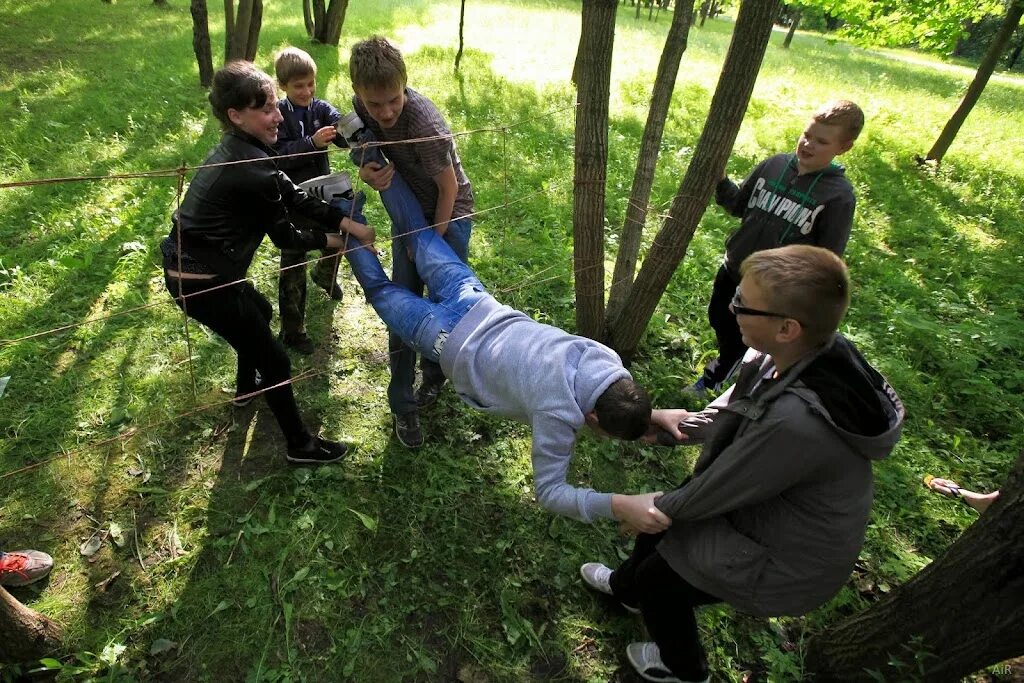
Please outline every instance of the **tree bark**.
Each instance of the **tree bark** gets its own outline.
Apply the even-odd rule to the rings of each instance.
[[[315,23],[314,23],[310,0],[303,0],[302,7],[303,5],[303,14],[304,26],[308,37],[312,40],[315,36]]]
[[[1024,0],[1012,0],[1000,29],[992,41],[962,101],[927,154],[925,159],[940,162],[951,145],[964,122],[981,95],[1002,53],[1017,27],[1024,12]]]
[[[670,213],[654,240],[621,313],[610,327],[610,343],[625,360],[630,360],[635,353],[647,324],[676,268],[682,260],[716,183],[721,177],[744,116],[780,5],[780,0],[745,0],[740,5],[730,45],[702,133],[689,166],[671,206]]]
[[[60,646],[61,634],[60,628],[55,622],[23,605],[0,586],[0,635],[0,663],[12,664],[37,660],[54,652]]]
[[[198,66],[200,84],[207,88],[211,86],[214,71],[212,61],[212,50],[210,40],[208,21],[208,13],[206,0],[191,0],[190,9],[193,25],[193,47]]]
[[[230,60],[232,40],[234,35],[235,17],[234,0],[224,0],[225,31],[224,38],[224,50],[225,62]]]
[[[321,43],[338,46],[349,2],[349,0],[331,0],[326,12],[323,35],[322,34]]]
[[[707,17],[710,3],[710,0],[703,0],[700,5],[699,14],[700,18],[699,27],[703,28]]]
[[[247,61],[254,62],[258,48],[259,34],[261,29],[262,19],[262,0],[254,0],[252,14],[249,21],[249,27],[245,37],[245,52],[244,57]]]
[[[465,7],[465,0],[461,0],[460,7],[459,32],[459,45],[454,64],[454,69],[456,73],[458,73],[460,64],[464,49],[464,29]]]
[[[978,669],[1024,654],[1024,453],[1020,455],[998,499],[944,554],[902,586],[865,611],[827,629],[809,640],[806,668],[822,681],[863,681],[867,670],[877,671],[887,680],[906,680],[908,672],[914,674],[914,680],[957,681]]]
[[[582,14],[582,32],[577,60],[579,105],[576,110],[573,240],[574,248],[574,268],[578,334],[595,339],[602,338],[604,326],[604,229],[608,120],[611,66],[617,4],[617,0],[584,0]]]
[[[642,139],[631,192],[627,206],[609,296],[607,318],[613,321],[619,315],[632,287],[640,244],[645,223],[660,145],[682,55],[686,51],[694,0],[680,0],[676,6],[659,65],[653,90],[651,103]]]
[[[801,12],[797,11],[793,13],[789,30],[783,43],[783,48],[789,49],[794,35],[801,18]]]

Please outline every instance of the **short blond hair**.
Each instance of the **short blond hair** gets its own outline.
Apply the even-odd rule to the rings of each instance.
[[[837,329],[850,303],[850,286],[848,270],[844,262],[833,252],[823,248],[809,245],[790,245],[756,252],[744,260],[740,268],[741,277],[751,277],[765,291],[771,308],[799,321],[804,330],[805,341],[811,345],[823,344]]]
[[[863,129],[865,122],[864,113],[858,105],[851,101],[839,99],[828,102],[821,106],[812,116],[813,120],[822,124],[839,126],[846,132],[846,141],[855,141]]]
[[[276,53],[274,63],[276,77],[279,85],[285,86],[294,79],[310,76],[316,76],[317,68],[314,60],[308,53],[301,49],[294,47],[287,47]]]
[[[349,65],[350,77],[354,89],[405,87],[408,81],[405,62],[400,51],[392,43],[382,36],[376,35],[357,43],[352,47]]]

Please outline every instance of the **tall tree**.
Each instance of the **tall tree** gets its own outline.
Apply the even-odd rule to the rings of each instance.
[[[686,49],[692,18],[694,0],[678,0],[660,61],[652,94],[651,103],[642,139],[631,192],[627,206],[610,290],[607,317],[613,320],[621,310],[632,287],[642,234],[646,219],[655,170],[669,107],[682,56]]]
[[[326,6],[324,0],[303,0],[303,12],[305,25],[308,36],[316,42],[338,46],[349,0],[330,0]]]
[[[212,56],[208,22],[208,12],[206,0],[191,0],[190,9],[193,25],[193,47],[199,70],[200,84],[204,87],[211,87],[213,73]]]
[[[23,605],[2,587],[0,587],[0,635],[0,663],[20,663],[38,659],[54,652],[60,645],[61,631],[55,622]]]
[[[225,62],[240,59],[254,61],[257,50],[259,34],[261,28],[263,7],[262,0],[239,0],[236,14],[234,0],[224,0],[225,20]]]
[[[827,629],[809,641],[806,667],[819,681],[867,681],[866,671],[876,670],[886,680],[908,679],[908,671],[915,673],[915,680],[956,681],[979,669],[1024,654],[1024,456],[1022,452],[993,506],[942,555],[910,580],[865,611]],[[907,666],[920,653],[931,653],[918,658],[908,670]],[[954,590],[956,599],[947,599]]]
[[[990,78],[1000,57],[1005,49],[1024,14],[1024,0],[1010,0],[1004,20],[981,62],[977,71],[960,104],[947,123],[926,156],[926,160],[941,161],[969,114],[980,97]]]
[[[577,329],[580,334],[597,339],[603,335],[604,309],[604,220],[610,80],[617,0],[583,0],[582,29],[574,73],[578,90],[579,102],[576,111],[576,117],[573,233],[574,237],[574,268],[577,314]]]
[[[745,0],[740,5],[730,45],[702,133],[690,164],[673,201],[669,215],[655,238],[622,310],[609,324],[610,344],[626,359],[630,359],[636,351],[645,329],[668,283],[685,254],[698,223],[705,210],[715,185],[721,177],[744,116],[780,5],[780,0]]]
[[[783,48],[788,49],[792,42],[795,32],[799,25],[802,13],[799,8],[795,8],[790,15],[790,24],[789,29],[783,43]]]

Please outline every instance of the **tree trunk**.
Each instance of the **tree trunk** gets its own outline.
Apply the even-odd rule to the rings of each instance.
[[[952,56],[962,56],[966,48],[970,35],[974,28],[976,22],[972,19],[968,18],[963,21],[961,34],[959,36],[952,52]]]
[[[326,10],[323,22],[323,27],[322,31],[318,31],[318,39],[321,43],[338,46],[349,0],[331,0]]]
[[[597,339],[603,337],[604,321],[604,231],[608,120],[611,66],[617,4],[617,0],[584,0],[582,14],[582,32],[577,60],[579,105],[576,110],[573,237],[574,251],[574,268],[578,334]]]
[[[214,71],[212,61],[212,52],[210,40],[208,21],[208,13],[206,0],[191,0],[190,9],[193,25],[193,47],[199,70],[200,85],[207,88],[211,86]]]
[[[783,48],[788,49],[790,47],[792,40],[801,18],[801,12],[797,11],[792,14],[790,27],[783,44]]]
[[[1024,654],[1024,453],[1020,455],[998,499],[941,557],[870,608],[814,636],[808,643],[807,669],[823,681],[864,681],[866,669],[878,671],[887,680],[919,680],[932,682],[957,681],[978,669]],[[933,656],[920,656],[927,651]]]
[[[716,183],[721,177],[745,113],[780,5],[780,0],[744,0],[740,6],[729,48],[703,130],[686,173],[671,206],[670,213],[654,240],[621,313],[610,325],[610,344],[628,361],[635,353],[647,324],[676,268],[682,260]]]
[[[700,17],[699,27],[703,28],[707,17],[710,3],[710,0],[704,0],[700,5],[699,13]]]
[[[253,60],[255,56],[262,16],[262,0],[239,0],[237,12],[232,18],[229,14],[225,14],[227,51],[225,55],[225,62],[238,59]],[[230,10],[234,0],[225,0],[225,11]]]
[[[235,17],[234,0],[224,0],[225,31],[224,38],[224,50],[225,62],[230,60],[232,40],[234,35]]]
[[[312,40],[315,36],[315,26],[310,0],[303,0],[303,14],[304,26],[308,37]]]
[[[28,662],[50,655],[60,646],[61,630],[55,622],[23,605],[0,586],[0,635],[0,663],[10,664]]]
[[[927,160],[941,161],[973,107],[979,98],[996,66],[998,60],[1010,39],[1024,13],[1024,0],[1012,0],[1000,29],[990,45],[963,99],[926,156]]]
[[[1008,59],[1007,65],[1007,69],[1013,69],[1018,60],[1024,47],[1024,29],[1017,29],[1020,34],[1020,39]]]
[[[258,48],[259,37],[262,21],[262,0],[254,0],[252,14],[249,23],[249,30],[245,36],[246,44],[244,57],[247,61],[254,62]]]
[[[464,49],[464,29],[465,7],[465,0],[461,0],[460,7],[459,32],[459,45],[454,64],[454,69],[456,73],[458,73],[460,64]]]
[[[627,206],[609,297],[607,317],[611,321],[617,317],[632,287],[638,254],[647,213],[661,141],[681,58],[686,49],[694,0],[681,0],[677,3],[658,69],[652,95],[651,103],[642,139],[631,192]]]

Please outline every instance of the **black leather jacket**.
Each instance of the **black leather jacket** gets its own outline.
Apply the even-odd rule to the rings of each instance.
[[[206,159],[204,165],[251,159],[258,161],[202,168],[195,174],[179,209],[172,217],[172,229],[162,248],[166,267],[176,268],[178,227],[181,231],[182,256],[203,266],[198,272],[212,272],[231,279],[238,279],[244,276],[265,234],[280,248],[309,250],[326,247],[326,233],[320,230],[296,228],[288,212],[293,211],[321,226],[327,232],[338,232],[344,212],[308,195],[279,170],[272,158],[273,151],[251,136],[237,130],[225,134]]]

